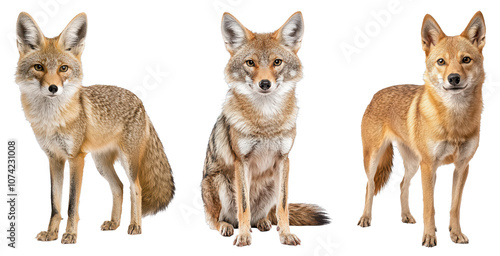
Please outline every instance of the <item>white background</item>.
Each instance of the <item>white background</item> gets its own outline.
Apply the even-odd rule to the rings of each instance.
[[[500,34],[498,8],[494,1],[411,1],[407,0],[357,1],[246,1],[242,0],[174,1],[41,1],[5,1],[0,9],[0,48],[1,120],[0,159],[6,160],[7,139],[14,138],[18,140],[18,219],[18,250],[6,247],[7,206],[2,198],[0,205],[0,255],[7,255],[85,255],[97,253],[176,255],[194,254],[215,255],[269,255],[273,253],[296,255],[499,255],[498,215],[500,208],[500,180],[498,140],[500,100],[499,50]],[[86,12],[89,20],[86,47],[82,58],[85,76],[83,85],[102,84],[118,85],[136,92],[143,100],[147,111],[162,140],[172,167],[177,188],[175,197],[167,210],[143,220],[143,235],[127,236],[130,208],[128,184],[123,168],[117,164],[117,172],[125,185],[122,224],[115,232],[100,232],[100,224],[109,218],[111,210],[111,195],[107,182],[97,173],[91,158],[87,156],[81,197],[78,239],[77,245],[60,245],[60,239],[66,227],[66,214],[61,222],[59,240],[52,242],[38,242],[35,238],[38,232],[46,229],[50,215],[50,183],[47,157],[40,149],[21,108],[19,88],[13,80],[18,56],[15,46],[15,22],[20,11],[26,11],[35,17],[46,36],[56,36],[77,13]],[[200,195],[200,185],[207,141],[227,92],[223,71],[229,57],[220,34],[220,21],[223,10],[231,11],[250,31],[270,32],[280,27],[293,12],[302,10],[305,22],[305,34],[299,55],[304,65],[304,78],[298,85],[297,93],[300,108],[297,137],[291,155],[291,165],[289,202],[314,203],[326,208],[333,222],[324,227],[291,227],[302,241],[302,245],[295,247],[281,245],[275,227],[265,234],[254,229],[251,247],[237,248],[232,245],[235,236],[225,239],[206,225]],[[420,174],[415,175],[410,190],[410,206],[418,224],[403,224],[400,217],[399,184],[404,172],[400,155],[396,153],[393,174],[387,186],[374,200],[372,226],[364,229],[356,226],[363,209],[366,178],[363,168],[360,134],[360,121],[365,108],[376,91],[391,85],[406,83],[422,84],[425,65],[420,40],[421,22],[426,13],[432,13],[447,35],[456,35],[462,32],[477,10],[482,10],[486,20],[487,38],[484,52],[487,78],[484,87],[484,106],[480,146],[473,160],[463,197],[461,216],[462,229],[471,241],[468,245],[453,244],[448,231],[453,166],[443,166],[438,171],[435,198],[438,247],[430,249],[421,247],[423,228]],[[0,191],[6,195],[6,168],[4,164],[0,176]],[[69,187],[67,169],[62,209],[66,213]],[[344,45],[356,46],[357,52],[347,57],[341,50]],[[390,12],[382,21],[372,15]],[[362,34],[370,34],[363,40],[355,41]],[[388,7],[391,2],[397,9]]]

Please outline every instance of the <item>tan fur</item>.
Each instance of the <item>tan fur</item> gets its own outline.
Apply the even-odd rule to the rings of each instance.
[[[44,36],[34,20],[27,13],[20,13],[18,21],[18,47],[20,54],[16,76],[16,81],[20,86],[23,109],[41,147],[47,155],[50,163],[52,198],[52,213],[48,230],[42,232],[37,236],[37,240],[48,241],[57,239],[61,214],[61,200],[64,163],[68,160],[70,167],[70,199],[66,232],[62,238],[61,243],[75,243],[77,238],[78,210],[85,154],[91,153],[98,170],[109,183],[113,196],[111,220],[102,223],[101,230],[114,230],[120,225],[121,211],[123,199],[123,185],[116,174],[113,165],[116,160],[120,160],[126,171],[131,185],[132,215],[128,234],[141,234],[141,216],[155,213],[167,207],[174,194],[174,185],[170,167],[161,143],[140,99],[128,90],[113,86],[96,85],[87,87],[82,86],[81,52],[83,51],[87,25],[86,15],[82,13],[76,16],[57,38],[48,38]],[[50,92],[49,88],[55,86],[57,90]]]
[[[374,194],[377,195],[385,184],[388,182],[392,169],[393,151],[392,145],[388,145],[387,148],[383,154],[378,165],[376,173],[374,178],[375,186]]]
[[[210,227],[217,230],[224,236],[231,236],[237,226],[240,230],[234,242],[237,246],[251,245],[251,227],[257,227],[261,232],[270,230],[272,224],[278,225],[281,243],[291,245],[300,244],[300,240],[290,232],[289,225],[320,225],[328,223],[328,219],[321,208],[311,205],[293,205],[290,210],[287,202],[289,166],[288,154],[292,147],[296,132],[295,123],[298,111],[295,94],[295,84],[302,76],[301,65],[296,53],[302,37],[303,26],[301,14],[296,12],[281,29],[274,33],[260,34],[250,32],[230,14],[225,14],[222,23],[224,40],[231,57],[225,71],[230,88],[222,112],[217,121],[210,136],[204,168],[202,184],[202,197],[204,202],[206,218]],[[258,89],[262,80],[270,80],[271,86],[267,89]],[[246,62],[253,61],[251,65]]]
[[[480,121],[482,108],[482,97],[481,90],[484,79],[482,48],[484,44],[485,29],[482,14],[478,11],[461,36],[447,37],[429,14],[425,17],[422,28],[422,40],[423,48],[426,53],[425,86],[403,85],[389,87],[376,93],[364,114],[362,124],[362,132],[364,163],[368,179],[364,213],[358,224],[363,227],[371,225],[371,209],[373,197],[388,180],[392,165],[392,144],[396,143],[403,157],[406,173],[401,185],[402,221],[408,223],[416,223],[408,208],[408,193],[409,181],[421,165],[424,199],[424,234],[422,244],[429,247],[436,246],[433,195],[437,167],[443,164],[454,163],[456,167],[454,177],[452,208],[450,218],[450,234],[453,242],[468,243],[467,237],[462,234],[459,222],[459,209],[462,191],[468,171],[468,163],[473,156],[478,146]],[[458,74],[462,79],[460,84],[451,85],[450,74]],[[473,60],[467,64],[463,57],[469,57]],[[441,57],[445,60],[444,65],[438,64]]]

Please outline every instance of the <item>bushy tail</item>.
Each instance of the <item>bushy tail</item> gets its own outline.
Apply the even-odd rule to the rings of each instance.
[[[374,194],[376,195],[382,189],[389,179],[390,175],[392,171],[393,161],[393,148],[392,144],[389,144],[386,150],[380,160],[377,169],[374,179],[375,185],[375,189]]]
[[[292,226],[313,226],[329,224],[330,220],[325,211],[320,207],[315,205],[309,204],[288,204],[289,212],[289,224]],[[276,206],[274,206],[270,211],[268,215],[268,219],[272,222],[273,225],[277,225]]]
[[[141,166],[139,174],[139,178],[142,191],[142,216],[153,215],[167,207],[174,195],[175,187],[171,169],[162,144],[151,122],[148,117],[149,134],[144,153],[141,160]]]

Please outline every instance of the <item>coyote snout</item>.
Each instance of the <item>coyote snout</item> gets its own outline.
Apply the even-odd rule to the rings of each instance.
[[[459,92],[466,88],[467,86],[465,79],[462,79],[461,75],[457,73],[452,73],[450,74],[449,74],[446,80],[447,80],[447,83],[444,83],[443,87],[446,91]]]
[[[260,92],[265,92],[267,93],[269,89],[270,89],[272,85],[270,81],[266,79],[264,79],[259,82],[259,87],[263,90]]]
[[[55,97],[62,94],[63,90],[63,82],[61,78],[54,72],[53,74],[49,73],[45,74],[42,78],[41,83],[40,81],[41,85],[42,94],[43,94],[49,97]]]
[[[247,60],[244,65],[245,70],[249,73],[246,77],[246,81],[253,90],[261,94],[268,94],[274,92],[279,86],[280,82],[284,79],[277,74],[280,70],[280,65],[284,62],[279,58],[274,56],[270,59],[265,59],[260,61],[260,65],[253,60]],[[254,59],[258,59],[256,56]]]

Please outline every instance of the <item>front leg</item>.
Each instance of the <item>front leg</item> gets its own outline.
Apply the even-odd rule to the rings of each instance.
[[[436,232],[435,221],[434,214],[435,216],[434,199],[434,190],[436,178],[436,167],[432,164],[421,163],[421,167],[422,185],[423,190],[424,212],[424,232],[422,241],[422,245],[428,247],[432,247],[437,245],[437,240],[435,232]]]
[[[449,228],[451,240],[456,243],[461,243],[465,244],[469,242],[468,238],[462,233],[460,223],[460,209],[463,189],[468,175],[469,169],[468,162],[465,166],[457,164],[454,172],[453,181],[452,202],[450,214],[450,224]]]
[[[61,203],[62,193],[64,174],[64,170],[65,160],[54,156],[49,156],[50,171],[51,185],[51,203],[52,209],[51,216],[47,231],[43,231],[38,234],[36,238],[40,241],[52,241],[58,239],[58,234],[60,222],[62,220],[61,213]]]
[[[76,243],[77,237],[77,227],[79,219],[78,211],[80,194],[81,190],[83,172],[85,153],[80,153],[74,157],[69,159],[70,167],[70,189],[68,213],[68,218],[66,230],[61,240],[61,243],[66,244],[72,244]]]
[[[286,155],[285,159],[280,162],[278,166],[279,178],[279,187],[277,209],[277,217],[278,223],[277,223],[280,239],[280,243],[288,245],[299,245],[301,242],[299,238],[295,235],[290,232],[289,223],[289,213],[287,200],[288,198],[288,184],[289,164],[289,160]]]
[[[246,246],[251,244],[251,228],[250,221],[251,219],[249,195],[249,186],[247,178],[249,168],[247,163],[236,160],[234,165],[235,167],[236,198],[237,202],[237,208],[239,228],[239,233],[236,237],[233,244],[239,246]]]
[[[449,227],[451,240],[456,243],[462,243],[464,244],[469,242],[468,238],[462,232],[460,222],[460,211],[462,196],[463,191],[468,174],[469,170],[469,162],[474,155],[478,147],[479,143],[479,137],[471,139],[465,143],[460,146],[458,156],[455,162],[455,169],[453,177],[452,197],[452,201],[450,215],[450,223]]]

